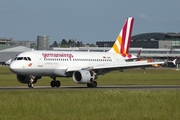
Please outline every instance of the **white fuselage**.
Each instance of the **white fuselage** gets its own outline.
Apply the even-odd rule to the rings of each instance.
[[[72,52],[66,51],[28,51],[30,52],[25,52],[18,55],[12,62],[10,66],[11,71],[17,74],[28,75],[50,76],[66,76],[65,72],[69,69],[76,69],[74,70],[96,66],[108,65],[125,62],[125,58],[115,53],[103,52],[80,52],[70,51]]]

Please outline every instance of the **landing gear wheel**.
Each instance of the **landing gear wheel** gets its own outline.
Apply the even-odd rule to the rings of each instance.
[[[92,83],[87,83],[87,87],[90,88],[96,88],[97,86],[97,82],[95,81],[90,82]]]
[[[89,88],[93,86],[92,85],[91,83],[87,83],[87,87]]]
[[[51,81],[50,85],[51,87],[55,87],[56,86],[56,82],[55,84],[56,81]]]
[[[55,80],[51,81],[50,86],[53,87],[60,87],[61,85],[60,81],[53,81]]]
[[[32,75],[29,75],[30,80],[28,84],[29,89],[30,88],[34,88],[34,84],[33,83],[38,81],[34,78],[36,77]]]
[[[60,81],[56,81],[55,84],[56,87],[60,87],[61,85]]]
[[[92,82],[92,87],[95,88],[97,87],[97,82],[95,81]]]

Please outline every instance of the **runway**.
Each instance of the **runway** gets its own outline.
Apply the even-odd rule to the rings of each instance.
[[[52,90],[50,89],[65,90],[71,90],[69,89],[74,90],[72,89],[77,90],[92,90],[107,89],[112,89],[127,90],[180,90],[180,85],[123,85],[121,86],[99,86],[96,88],[88,88],[85,86],[62,86],[58,88],[53,88],[49,86],[36,86],[33,88],[29,88],[26,86],[12,86],[4,87],[0,87],[0,90],[30,90],[47,89]]]

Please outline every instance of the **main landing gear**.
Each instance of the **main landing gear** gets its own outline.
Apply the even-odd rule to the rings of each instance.
[[[96,88],[97,86],[97,82],[95,81],[90,82],[92,83],[87,83],[87,87],[90,88]]]
[[[60,87],[61,86],[61,82],[57,80],[56,81],[56,77],[52,77],[53,79],[50,84],[51,87]]]

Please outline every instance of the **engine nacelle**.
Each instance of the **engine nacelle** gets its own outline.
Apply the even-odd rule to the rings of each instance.
[[[77,83],[81,84],[90,83],[90,81],[93,81],[96,77],[96,73],[94,71],[90,70],[78,70],[80,71],[76,71],[72,74],[74,75],[72,76],[74,81]]]
[[[17,78],[20,83],[29,83],[30,81],[30,77],[29,76],[19,75],[17,73]],[[33,82],[34,83],[36,83],[39,78],[40,80],[41,76],[35,76],[35,78]]]

